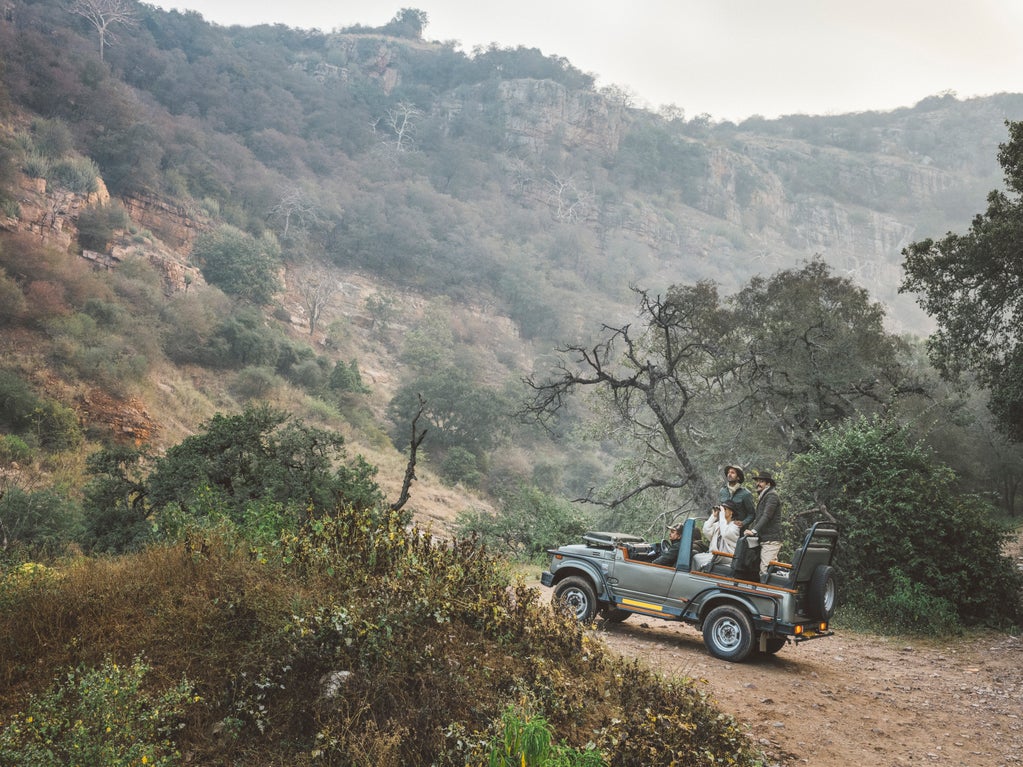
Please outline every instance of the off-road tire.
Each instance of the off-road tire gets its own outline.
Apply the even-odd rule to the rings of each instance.
[[[562,607],[575,617],[580,623],[589,623],[593,621],[597,613],[598,607],[595,591],[587,579],[577,576],[569,576],[562,581],[554,588],[554,597],[558,605]]]
[[[705,645],[713,656],[729,662],[740,662],[746,659],[755,648],[755,637],[752,622],[746,612],[739,608],[727,604],[712,609],[704,621],[702,630]]]
[[[833,568],[829,565],[818,565],[815,569],[808,584],[807,599],[807,611],[813,617],[819,620],[829,621],[835,612],[837,595],[837,587]]]

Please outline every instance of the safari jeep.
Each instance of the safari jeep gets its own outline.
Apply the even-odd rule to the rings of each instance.
[[[836,587],[832,561],[838,542],[838,531],[834,525],[818,521],[807,532],[791,563],[771,561],[768,573],[756,581],[733,572],[731,556],[717,551],[707,572],[693,566],[693,543],[699,539],[695,518],[684,523],[678,559],[674,567],[650,563],[661,544],[645,544],[642,538],[625,534],[596,532],[584,534],[584,542],[548,550],[551,565],[541,576],[542,585],[554,588],[554,600],[582,622],[592,622],[599,612],[606,621],[619,622],[634,614],[688,623],[702,630],[704,642],[711,654],[726,661],[741,662],[754,652],[774,654],[787,644],[833,635],[828,626],[836,606]]]

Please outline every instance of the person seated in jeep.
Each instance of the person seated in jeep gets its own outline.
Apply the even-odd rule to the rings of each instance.
[[[671,566],[675,566],[679,554],[683,524],[678,524],[673,526],[669,530],[669,536],[667,545],[662,545],[660,553],[651,563]]]
[[[733,553],[740,534],[740,528],[736,517],[741,508],[733,500],[727,500],[712,510],[702,529],[703,534],[709,544],[709,552],[694,554],[694,565],[697,570],[708,570],[714,558],[714,552]]]

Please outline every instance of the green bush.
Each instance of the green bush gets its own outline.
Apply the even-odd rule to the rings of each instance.
[[[83,195],[93,193],[98,190],[98,180],[100,173],[98,166],[89,158],[71,158],[61,160],[51,163],[46,177],[47,182],[67,189],[74,193]]]
[[[231,388],[234,393],[242,400],[258,400],[265,399],[284,382],[268,366],[250,365],[239,371]]]
[[[9,487],[0,497],[0,518],[3,522],[3,533],[12,542],[33,550],[55,553],[63,549],[66,544],[77,539],[80,533],[81,513],[77,505],[71,500],[55,491],[48,489],[29,491],[16,487]]]
[[[53,451],[72,449],[82,444],[83,436],[77,415],[74,411],[58,402],[37,396],[21,376],[12,371],[0,370],[0,426],[32,438],[33,443]]]
[[[486,542],[501,551],[526,557],[531,557],[562,543],[579,539],[587,527],[587,518],[574,505],[531,486],[523,486],[503,502],[496,514],[477,511],[462,511],[456,517],[456,528],[460,535],[478,535]]]
[[[955,607],[949,600],[933,594],[924,584],[912,581],[905,573],[895,567],[889,575],[889,592],[877,604],[875,614],[880,623],[889,632],[934,636],[942,636],[959,633],[959,622]]]
[[[28,426],[31,421],[31,415],[39,403],[39,399],[21,376],[14,371],[6,370],[0,370],[0,425],[14,430],[19,430]]]
[[[181,763],[181,755],[174,746],[173,738],[182,716],[190,703],[198,701],[186,679],[157,695],[146,690],[143,683],[151,668],[138,657],[129,666],[122,666],[108,658],[98,669],[81,666],[56,679],[46,693],[30,700],[28,707],[11,718],[0,733],[0,763],[22,767],[51,767],[56,764],[113,767],[170,767]]]
[[[369,388],[363,383],[357,361],[353,358],[348,364],[341,360],[337,361],[328,381],[328,387],[332,390],[339,393],[370,393]]]
[[[73,150],[73,138],[70,128],[62,120],[56,119],[35,118],[31,124],[31,138],[32,144],[39,153],[47,158],[59,159]]]
[[[188,510],[200,495],[214,493],[228,518],[239,523],[247,505],[254,499],[292,504],[315,515],[332,512],[339,505],[374,506],[382,497],[373,477],[377,471],[359,456],[347,462],[343,436],[311,427],[281,411],[265,406],[250,406],[241,414],[230,416],[217,414],[196,434],[169,449],[157,462],[147,480],[148,500],[153,511],[173,502]]]
[[[820,429],[810,450],[794,459],[785,470],[786,503],[789,509],[804,509],[824,505],[839,522],[842,542],[835,563],[843,583],[843,598],[868,613],[891,624],[881,613],[904,606],[918,616],[922,606],[935,611],[934,622],[949,625],[949,608],[962,625],[1016,626],[1023,618],[1020,596],[1023,576],[1001,551],[1009,532],[997,523],[997,510],[986,500],[957,492],[954,472],[938,462],[925,444],[912,441],[907,429],[890,420],[878,417],[857,419]],[[905,576],[892,578],[892,568]]]
[[[48,178],[50,171],[50,163],[48,159],[40,154],[33,152],[27,155],[24,160],[22,165],[22,169],[25,174],[31,178]]]
[[[126,211],[119,203],[114,202],[104,205],[99,205],[88,208],[81,212],[77,221],[79,244],[86,249],[105,252],[108,244],[112,238],[115,230],[126,228],[130,222]]]
[[[278,275],[280,264],[280,247],[274,238],[268,235],[258,239],[230,225],[225,225],[214,231],[201,234],[196,240],[193,250],[193,256],[198,262],[206,280],[230,295],[245,299],[259,305],[268,304],[282,287]]]
[[[470,487],[478,486],[482,476],[476,457],[472,452],[460,447],[452,447],[441,462],[440,469],[441,476],[449,484],[461,483]]]
[[[16,435],[0,435],[0,464],[9,464],[14,462],[23,463],[31,459],[32,455],[32,449],[21,438]]]

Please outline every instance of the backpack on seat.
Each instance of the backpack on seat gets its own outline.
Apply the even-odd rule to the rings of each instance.
[[[736,578],[744,580],[758,580],[760,567],[760,546],[759,539],[754,536],[743,536],[739,537],[733,553],[731,575]]]

